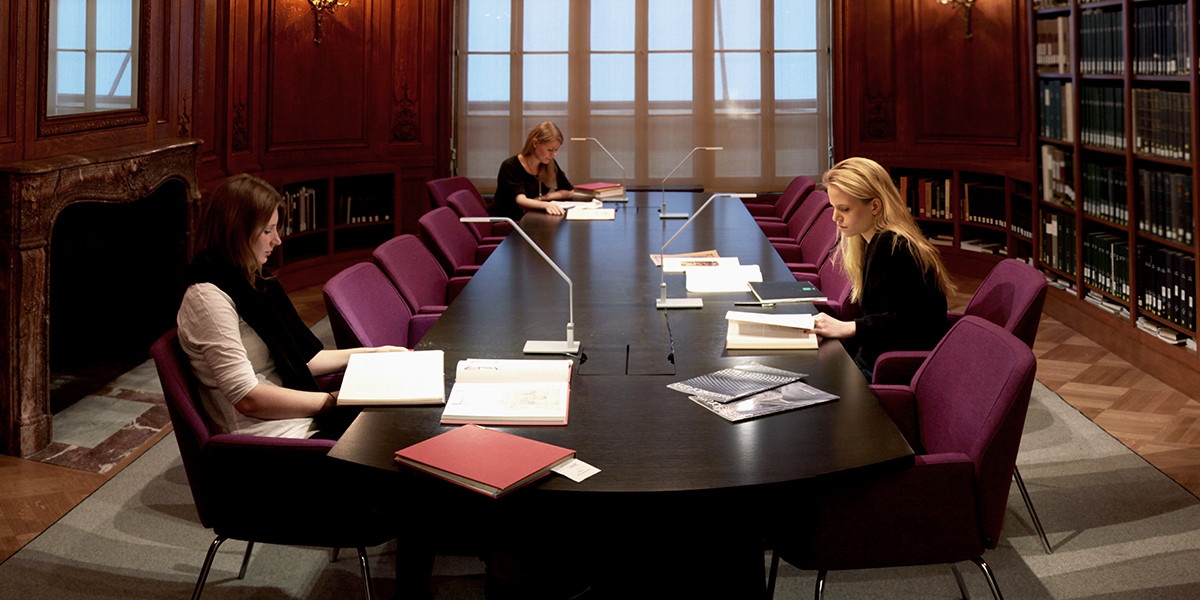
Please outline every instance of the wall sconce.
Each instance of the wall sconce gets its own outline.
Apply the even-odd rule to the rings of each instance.
[[[970,23],[971,11],[976,0],[937,0],[944,5],[949,4],[954,9],[959,9],[961,8],[964,20],[964,25],[965,39],[971,39],[973,36]]]
[[[314,45],[320,45],[323,37],[322,28],[322,23],[323,13],[334,14],[338,8],[349,5],[350,0],[341,1],[337,0],[308,0],[312,8],[315,21],[315,26]]]

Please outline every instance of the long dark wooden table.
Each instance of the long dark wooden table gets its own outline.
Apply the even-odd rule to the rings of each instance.
[[[725,351],[726,313],[736,301],[753,299],[750,293],[697,294],[705,300],[703,309],[656,309],[661,274],[650,258],[684,221],[658,219],[659,193],[633,192],[628,203],[618,205],[615,221],[571,221],[538,213],[527,214],[520,224],[574,282],[575,338],[581,341],[584,359],[572,375],[569,426],[504,427],[500,429],[576,450],[579,458],[602,471],[579,484],[557,475],[541,479],[522,494],[652,496],[712,492],[752,496],[827,475],[904,461],[913,452],[838,341],[824,339],[816,351]],[[568,311],[568,287],[520,237],[513,233],[501,244],[417,347],[445,351],[447,390],[452,385],[457,361],[468,358],[541,358],[521,353],[526,339],[564,340]],[[670,383],[749,361],[809,374],[806,382],[840,396],[838,401],[732,424],[665,386]],[[667,254],[715,249],[723,256],[737,256],[742,264],[759,264],[765,281],[794,279],[738,198],[717,198],[667,249]],[[439,424],[441,407],[389,407],[363,410],[329,454],[336,458],[395,472],[404,469],[393,461],[394,451],[450,429]],[[669,193],[668,210],[696,209],[709,195]],[[687,296],[682,273],[665,275],[669,297]],[[806,304],[763,309],[740,307],[736,310],[813,311]]]

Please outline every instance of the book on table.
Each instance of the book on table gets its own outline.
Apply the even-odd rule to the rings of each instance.
[[[738,257],[722,257],[716,256],[706,257],[673,256],[669,255],[664,258],[661,266],[664,273],[686,273],[687,269],[713,267],[729,267],[740,266],[740,262]]]
[[[582,184],[574,187],[574,195],[579,197],[605,199],[611,201],[625,196],[625,188],[620,184],[605,182],[595,182],[593,183]]]
[[[575,457],[575,451],[508,433],[468,424],[440,434],[395,452],[396,461],[473,490],[495,497],[510,492],[542,477]]]
[[[762,274],[758,264],[746,265],[714,266],[691,267],[685,268],[685,289],[689,292],[749,292],[749,282],[762,281]]]
[[[394,405],[417,404],[443,404],[445,399],[444,354],[441,350],[374,352],[351,354],[337,398],[338,405]]]
[[[456,376],[441,419],[442,424],[548,425],[566,425],[569,411],[570,379],[573,362],[568,359],[525,360],[521,359],[467,359],[458,362]]]
[[[763,303],[791,303],[827,301],[825,294],[818,289],[813,283],[805,281],[751,281],[748,285],[756,298]]]
[[[570,221],[587,220],[615,220],[615,209],[611,208],[572,208],[566,212],[566,220]]]
[[[683,381],[668,384],[668,388],[685,393],[710,399],[719,403],[727,403],[801,380],[806,374],[779,369],[753,362],[749,362],[691,378]]]
[[[818,347],[818,337],[812,331],[814,325],[814,314],[781,314],[728,311],[726,315],[728,322],[726,349],[814,349]]]

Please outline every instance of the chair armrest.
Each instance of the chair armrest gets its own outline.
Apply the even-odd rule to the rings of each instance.
[[[409,348],[415,347],[418,343],[434,324],[441,315],[441,313],[435,314],[419,314],[415,315],[410,319],[409,326]]]
[[[754,216],[773,216],[775,209],[774,203],[758,202],[753,202],[752,199],[743,199],[743,201],[750,214]]]
[[[794,277],[799,281],[810,282],[808,283],[819,284],[819,276],[814,273],[794,273]]]
[[[874,364],[872,384],[893,384],[908,385],[918,370],[930,353],[926,351],[892,351],[881,354]]]
[[[772,245],[780,256],[786,262],[801,262],[800,251],[800,247],[798,243],[790,242],[791,243],[773,242]]]
[[[959,320],[964,316],[964,313],[955,311],[947,311],[947,321],[946,323],[947,329],[955,324]]]
[[[463,265],[458,268],[452,276],[457,277],[464,276],[469,277],[473,275],[477,272],[481,265],[476,264],[474,265]]]
[[[760,220],[755,220],[767,238],[778,238],[794,242],[788,235],[787,223],[783,222]]]
[[[439,315],[445,311],[447,307],[446,305],[426,305],[419,308],[418,314],[435,314]]]
[[[794,276],[809,273],[816,274],[819,268],[819,266],[811,263],[791,262],[786,262],[787,266]]]
[[[915,465],[920,466],[964,463],[972,465],[973,472],[973,463],[967,454],[956,452],[946,452],[948,453],[930,454],[923,454],[914,456]]]
[[[447,285],[447,291],[446,304],[449,305],[458,295],[470,280],[470,276],[456,276],[450,278]]]
[[[871,384],[871,389],[876,395],[884,409],[892,419],[911,446],[919,452],[919,442],[917,420],[917,412],[915,398],[910,388],[906,385],[879,385]]]
[[[499,245],[487,244],[481,244],[477,247],[476,254],[476,258],[477,264],[482,264]]]

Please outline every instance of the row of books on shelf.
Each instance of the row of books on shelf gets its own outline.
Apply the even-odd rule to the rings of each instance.
[[[280,233],[282,237],[303,233],[320,227],[317,208],[317,194],[315,189],[307,187],[301,187],[294,189],[286,190],[281,193],[286,211],[286,215],[280,228]]]
[[[1081,88],[1080,109],[1081,114],[1080,125],[1081,141],[1085,144],[1122,150],[1126,147],[1124,110],[1125,106],[1122,88],[1114,86],[1085,86]],[[1070,127],[1069,120],[1065,126]]]
[[[1070,26],[1068,16],[1063,15],[1059,17],[1036,19],[1035,29],[1036,41],[1035,52],[1036,70],[1041,73],[1070,73],[1072,69],[1073,58],[1071,52],[1072,46],[1070,42]]]
[[[1124,69],[1124,59],[1122,21],[1124,15],[1119,11],[1093,9],[1081,12],[1079,16],[1079,37],[1080,69],[1082,73],[1095,74],[1121,74]]]
[[[1046,202],[1054,203],[1067,208],[1074,208],[1076,195],[1074,187],[1073,162],[1073,154],[1071,150],[1047,144],[1041,146],[1040,161],[1042,200]]]
[[[1074,216],[1051,211],[1042,212],[1041,262],[1069,275],[1075,275],[1076,254],[1075,243],[1075,225]]]
[[[1031,239],[1033,236],[1033,207],[1030,198],[1026,195],[1018,194],[1014,194],[1014,201],[1011,207],[1011,221],[1008,228],[1014,233]]]
[[[901,176],[897,184],[901,195],[913,215],[918,217],[948,219],[953,219],[953,211],[950,200],[951,179],[937,178],[921,178],[910,176]]]
[[[1139,219],[1139,230],[1164,239],[1186,245],[1192,245],[1194,237],[1192,186],[1192,175],[1174,172],[1140,169],[1139,174],[1141,185],[1141,192],[1138,199]]]
[[[335,210],[336,220],[339,225],[387,222],[392,220],[393,212],[392,198],[379,195],[366,195],[354,196],[347,194],[337,196],[335,203]]]
[[[1191,160],[1190,136],[1191,102],[1188,92],[1175,92],[1152,88],[1137,88],[1132,91],[1134,123],[1134,148],[1136,152],[1154,155],[1177,160]]]
[[[1070,0],[1033,0],[1033,8],[1036,10],[1065,7],[1070,4]]]
[[[1171,249],[1139,246],[1137,250],[1140,261],[1137,275],[1139,283],[1139,309],[1190,331],[1195,331],[1195,298],[1196,292],[1195,269],[1195,258],[1189,254]]]
[[[1123,225],[1128,224],[1127,177],[1124,169],[1091,163],[1084,163],[1082,175],[1082,187],[1083,195],[1082,204],[1085,214],[1103,219],[1116,224]]]
[[[1038,79],[1038,95],[1042,107],[1039,113],[1039,132],[1041,136],[1069,142],[1074,142],[1074,104],[1073,85],[1070,81]]]
[[[1190,75],[1191,63],[1189,48],[1189,30],[1186,3],[1181,3],[1138,6],[1133,8],[1135,43],[1134,69],[1136,73],[1147,75]]]
[[[1194,353],[1197,349],[1195,339],[1171,327],[1163,326],[1142,316],[1139,316],[1136,323],[1138,329],[1160,340],[1173,345],[1185,346]]]
[[[1087,235],[1083,242],[1083,278],[1085,283],[1093,288],[1101,290],[1116,298],[1127,301],[1130,297],[1129,266],[1129,245],[1127,239],[1112,233],[1092,232]]]
[[[1005,189],[1003,185],[996,185],[979,182],[968,182],[963,185],[962,207],[963,219],[970,222],[1002,227],[1007,224]]]

